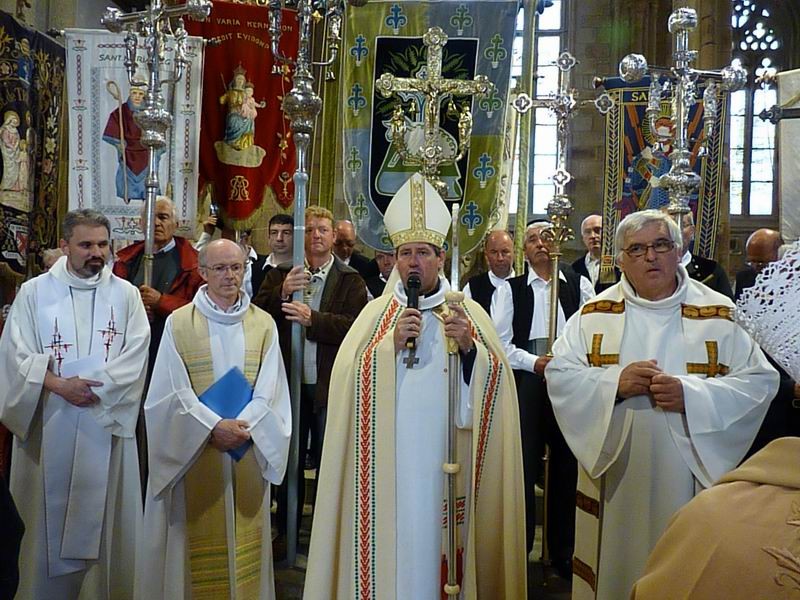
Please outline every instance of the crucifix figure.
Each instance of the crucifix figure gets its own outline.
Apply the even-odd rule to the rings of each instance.
[[[476,75],[473,80],[450,79],[442,78],[442,56],[448,37],[440,27],[432,27],[423,35],[423,43],[427,48],[427,61],[425,70],[416,77],[398,77],[386,72],[376,81],[376,88],[386,99],[399,92],[415,92],[424,95],[424,144],[414,153],[407,147],[405,137],[407,132],[404,111],[400,103],[396,106],[392,119],[392,141],[397,147],[399,154],[406,163],[421,167],[421,172],[442,197],[446,197],[447,184],[439,178],[439,167],[449,161],[457,163],[468,150],[472,127],[472,114],[466,103],[459,110],[459,135],[458,154],[454,157],[446,157],[440,140],[439,127],[442,101],[451,96],[449,110],[456,110],[451,97],[461,96],[484,95],[490,93],[494,86],[485,75]]]

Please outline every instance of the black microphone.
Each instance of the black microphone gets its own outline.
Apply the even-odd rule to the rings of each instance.
[[[419,305],[419,292],[421,284],[420,277],[416,274],[411,274],[408,278],[406,286],[407,304],[408,308],[418,309]],[[406,347],[410,350],[416,348],[416,338],[409,338],[406,343]]]

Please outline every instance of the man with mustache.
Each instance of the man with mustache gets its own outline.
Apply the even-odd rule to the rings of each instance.
[[[142,523],[135,429],[143,387],[150,334],[145,311],[135,287],[112,274],[108,264],[110,224],[102,214],[86,208],[67,213],[63,223],[62,256],[47,273],[24,283],[14,303],[0,342],[0,420],[14,435],[10,486],[26,528],[20,559],[20,598],[50,598],[83,599],[132,597],[136,537]]]

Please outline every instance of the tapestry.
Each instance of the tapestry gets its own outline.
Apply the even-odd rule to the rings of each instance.
[[[249,229],[260,223],[265,227],[270,214],[289,207],[293,200],[293,177],[296,159],[289,123],[281,108],[282,99],[292,88],[291,69],[274,60],[270,47],[268,7],[216,1],[206,22],[187,21],[187,31],[207,39],[202,104],[203,120],[200,135],[200,184],[203,197],[207,195],[220,209],[224,225],[239,229]],[[296,58],[298,40],[296,11],[283,10],[279,51],[286,58]]]
[[[651,131],[645,112],[648,102],[649,77],[635,84],[627,84],[619,78],[605,79],[604,87],[615,103],[606,118],[605,176],[603,214],[603,233],[601,266],[604,276],[613,275],[613,240],[617,225],[627,214],[645,209],[659,209],[669,204],[668,190],[660,184],[660,178],[670,170],[674,133],[669,117],[671,113],[670,102],[662,102],[662,113],[655,121],[656,131]],[[696,231],[691,252],[709,258],[714,256],[719,215],[727,99],[722,91],[718,92],[719,108],[712,135],[707,143],[707,150],[703,150],[704,133],[702,95],[706,85],[701,83],[698,102],[689,110],[688,133],[691,167],[701,178],[700,188],[689,203],[695,219]]]
[[[800,202],[798,202],[798,190],[800,190],[800,125],[800,119],[782,119],[777,126],[777,154],[779,162],[780,231],[786,243],[800,240]],[[778,105],[784,108],[800,109],[800,69],[778,73]]]
[[[440,26],[449,38],[443,49],[442,77],[450,79],[472,79],[477,75],[485,75],[496,86],[490,95],[480,98],[472,96],[444,97],[441,108],[439,136],[445,155],[455,156],[458,143],[458,111],[452,108],[466,104],[472,109],[473,123],[470,149],[460,161],[444,165],[439,173],[447,185],[446,202],[460,202],[459,250],[465,255],[479,245],[489,225],[505,173],[503,151],[513,42],[518,3],[502,1],[470,2],[447,1],[431,3],[372,0],[364,6],[347,12],[342,54],[342,85],[341,106],[344,114],[343,159],[345,197],[351,217],[363,242],[376,249],[387,250],[391,247],[383,222],[383,213],[394,194],[418,167],[409,165],[400,156],[391,141],[390,120],[398,101],[398,95],[386,98],[376,91],[375,82],[384,72],[400,77],[425,76],[427,53],[422,37],[430,27]],[[409,150],[415,152],[422,142],[425,101],[421,94],[402,92],[399,96],[406,110],[405,117]]]
[[[42,250],[57,246],[59,238],[56,209],[58,204],[59,159],[63,127],[62,110],[65,54],[63,48],[49,37],[20,24],[8,14],[0,12],[0,113],[2,120],[0,127],[0,154],[2,158],[2,174],[0,178],[0,269],[7,268],[21,278],[34,266],[27,263]]]
[[[149,149],[142,144],[142,131],[134,116],[144,107],[146,87],[130,84],[125,67],[125,39],[123,34],[113,34],[105,30],[66,30],[68,114],[70,122],[69,209],[91,208],[103,213],[111,221],[111,238],[120,240],[143,239],[140,220],[145,198],[145,184],[149,171]],[[203,53],[202,40],[189,36],[186,45],[187,67],[176,85],[166,84],[162,86],[166,109],[173,117],[172,127],[167,131],[167,146],[155,154],[160,188],[157,193],[171,196],[178,214],[178,235],[193,237],[197,202],[197,169]],[[144,38],[139,37],[134,81],[144,83],[149,79]],[[169,36],[165,45],[163,68],[160,74],[162,81],[172,77],[174,45]]]

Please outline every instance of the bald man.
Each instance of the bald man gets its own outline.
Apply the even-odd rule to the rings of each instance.
[[[747,267],[736,274],[735,283],[736,288],[735,298],[737,301],[743,290],[754,285],[756,277],[768,264],[778,259],[778,250],[784,242],[779,232],[768,228],[763,228],[755,231],[749,236],[746,245],[746,251]]]
[[[498,296],[495,292],[509,279],[516,276],[513,266],[513,241],[509,233],[503,230],[493,230],[486,236],[484,254],[489,271],[470,278],[463,291],[466,297],[474,300],[483,307],[487,314],[493,316],[492,306],[497,307]]]
[[[364,280],[378,274],[378,267],[375,260],[371,260],[354,250],[357,238],[355,228],[351,221],[342,219],[336,222],[334,229],[334,237],[333,253],[344,263],[359,272]]]
[[[619,270],[614,266],[615,277],[613,282],[601,283],[600,278],[600,266],[602,251],[602,216],[595,214],[590,214],[582,221],[580,229],[582,241],[586,249],[586,253],[574,261],[571,266],[574,271],[590,280],[596,293],[600,292],[609,287],[620,278]]]

